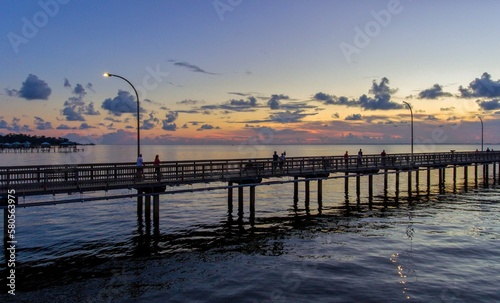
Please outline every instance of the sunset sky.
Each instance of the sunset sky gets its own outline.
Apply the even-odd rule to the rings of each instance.
[[[414,116],[415,144],[450,143],[478,143],[481,139],[480,115],[484,122],[484,141],[500,144],[500,66],[498,56],[500,45],[499,1],[429,1],[393,0],[355,1],[327,0],[307,1],[289,0],[95,1],[58,0],[18,1],[0,0],[0,105],[0,134],[15,133],[67,137],[82,143],[113,144],[134,144],[136,139],[136,97],[131,87],[123,79],[102,77],[104,71],[126,77],[136,87],[140,101],[141,140],[143,144],[222,143],[277,144],[406,143],[410,142],[410,112],[402,100],[411,104]]]

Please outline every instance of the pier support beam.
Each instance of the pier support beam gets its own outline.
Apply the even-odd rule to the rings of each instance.
[[[244,214],[243,205],[243,199],[244,195],[243,190],[244,189],[243,186],[239,186],[238,189],[238,215],[239,219],[242,219]]]
[[[305,180],[305,203],[308,205],[310,201],[310,182],[309,180]]]
[[[370,209],[372,208],[373,200],[373,176],[371,173],[368,177],[369,197],[369,205]]]
[[[396,170],[395,177],[395,202],[398,203],[399,203],[399,170]]]
[[[228,214],[231,215],[233,210],[233,182],[229,181],[231,182],[228,182],[228,187],[229,185],[228,192]]]
[[[297,203],[298,201],[298,177],[296,176],[294,176],[294,203]]]
[[[408,197],[411,198],[412,194],[412,170],[410,170],[412,169],[408,170],[408,189],[407,187],[408,193]]]
[[[429,165],[427,168],[427,193],[429,196],[430,192],[430,187],[431,175],[431,171]]]
[[[357,203],[358,208],[360,204],[360,175],[358,172],[356,175],[356,191]]]
[[[478,188],[478,164],[477,161],[474,165],[474,169],[475,181],[475,188]]]
[[[139,218],[142,218],[143,210],[143,197],[138,195],[141,193],[138,191],[136,192],[138,193],[137,200],[137,214]]]
[[[388,170],[386,169],[384,169],[384,190],[383,188],[384,194],[384,206],[386,206],[388,198]]]
[[[159,213],[160,209],[159,202],[159,196],[160,195],[157,194],[153,195],[153,215],[154,225],[159,224]]]
[[[486,162],[483,166],[483,184],[485,188],[487,188],[489,184],[489,164],[487,163]]]
[[[255,187],[257,187],[253,185],[251,186],[250,187],[250,201],[249,205],[250,217],[250,222],[253,227],[255,220]]]
[[[317,182],[317,196],[318,204],[320,205],[322,202],[322,181],[320,178]]]
[[[464,191],[467,192],[468,190],[468,167],[466,164],[464,167]]]
[[[146,226],[150,226],[149,225],[151,218],[151,195],[146,195],[145,198],[144,212],[145,214]]]

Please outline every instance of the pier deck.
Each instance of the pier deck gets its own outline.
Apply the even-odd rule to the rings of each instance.
[[[199,183],[228,182],[239,184],[260,183],[263,178],[280,177],[320,178],[336,173],[351,174],[360,174],[377,173],[381,170],[391,170],[395,171],[416,169],[420,167],[440,168],[452,165],[463,166],[475,163],[488,163],[500,161],[500,152],[449,152],[443,153],[391,154],[384,157],[377,155],[364,155],[360,166],[356,156],[352,156],[345,160],[343,156],[296,157],[287,158],[284,163],[274,162],[269,158],[163,162],[159,167],[155,167],[149,162],[142,168],[143,172],[139,176],[137,166],[133,163],[114,163],[63,165],[24,166],[0,167],[0,196],[6,197],[8,190],[14,190],[18,196],[44,195],[62,193],[82,193],[88,191],[94,191],[118,189],[136,189],[140,192],[151,192],[164,191],[166,186],[182,185]]]

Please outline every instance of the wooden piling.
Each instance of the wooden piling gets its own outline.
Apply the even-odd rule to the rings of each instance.
[[[159,200],[160,202],[159,196],[160,195],[157,194],[153,195],[153,220],[155,225],[158,224],[159,224],[159,215],[160,209]]]
[[[238,216],[241,220],[242,218],[244,213],[243,206],[244,206],[243,199],[244,195],[243,190],[243,186],[239,186],[241,187],[238,187]]]
[[[143,208],[143,197],[138,195],[141,193],[138,191],[136,192],[138,193],[137,200],[137,214],[139,218],[142,218]]]
[[[297,203],[298,201],[298,177],[296,176],[294,176],[294,203]]]
[[[307,180],[305,182],[305,203],[307,203],[307,205],[310,201],[310,182],[311,181]]]
[[[144,210],[146,223],[148,225],[151,219],[151,195],[146,195],[145,198]]]
[[[409,199],[412,195],[412,171],[410,168],[408,171],[408,188],[407,186],[408,195]]]
[[[228,214],[232,214],[233,208],[233,182],[229,181],[228,184],[228,197],[227,201],[228,205]]]
[[[318,204],[321,204],[322,202],[322,181],[320,178],[317,182],[317,196]]]
[[[464,167],[464,191],[467,192],[468,190],[468,167],[466,164]]]

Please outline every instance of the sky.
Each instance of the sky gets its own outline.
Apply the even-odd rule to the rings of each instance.
[[[104,71],[120,76],[131,82],[139,95],[141,144],[386,144],[411,142],[410,123],[413,114],[414,144],[427,145],[464,143],[480,145],[482,118],[484,143],[500,143],[500,62],[497,58],[500,45],[499,1],[353,0],[276,0],[104,1],[50,0],[28,1],[0,0],[0,134],[21,133],[69,138],[80,143],[111,144],[135,144],[137,129],[137,103],[134,88],[119,77],[103,77]]]

